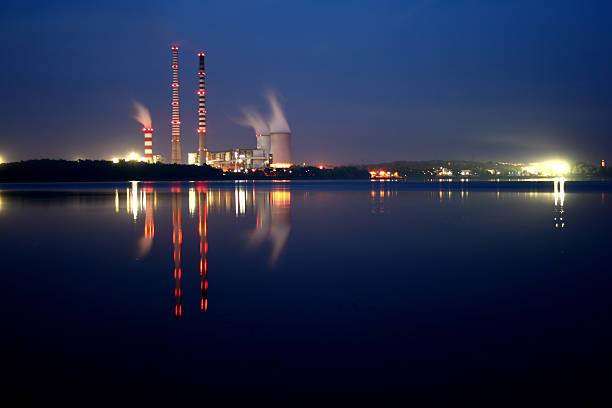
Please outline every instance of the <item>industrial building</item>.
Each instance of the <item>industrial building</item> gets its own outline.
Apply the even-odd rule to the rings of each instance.
[[[196,93],[198,100],[198,127],[196,131],[198,138],[197,151],[188,153],[187,164],[192,165],[207,165],[227,171],[239,171],[269,168],[288,168],[292,166],[291,148],[291,133],[278,103],[272,107],[273,114],[281,114],[284,125],[278,126],[275,120],[271,119],[271,123],[265,125],[269,130],[268,134],[256,132],[256,148],[235,148],[219,151],[209,151],[207,145],[206,96],[206,88],[205,53],[201,51],[198,55],[198,89]],[[171,164],[182,164],[180,99],[179,101],[179,46],[173,45],[171,50]],[[153,129],[149,124],[145,124],[142,130],[144,134],[144,156],[141,160],[151,163],[163,161],[159,155],[153,155]]]
[[[207,152],[206,164],[227,171],[240,171],[252,169],[275,168],[286,168],[291,167],[292,163],[290,149],[290,142],[291,134],[287,132],[276,132],[268,135],[262,134],[256,134],[257,147],[253,149],[246,149],[238,148],[230,150],[211,152]]]
[[[239,171],[251,169],[262,169],[270,166],[270,156],[266,154],[265,150],[261,149],[244,149],[236,148],[236,149],[225,151],[211,152],[207,152],[206,164],[226,171]]]
[[[256,135],[257,144],[257,148],[237,148],[229,150],[217,151],[206,151],[206,164],[226,171],[238,171],[254,169],[273,168],[288,168],[292,166],[290,147],[291,134],[287,132],[276,132],[269,135]]]
[[[272,132],[268,134],[256,134],[256,148],[236,148],[219,151],[209,151],[207,145],[206,110],[206,94],[205,83],[206,79],[205,62],[205,53],[201,51],[198,55],[199,68],[198,73],[199,86],[197,91],[198,101],[198,148],[197,152],[188,153],[188,164],[207,165],[227,171],[239,171],[272,167],[277,168],[287,168],[292,165],[290,148],[291,132]],[[178,160],[180,160],[180,125],[178,110],[178,53],[177,46],[171,48],[173,52],[172,67],[172,93],[173,97],[172,101],[173,149],[173,163],[175,163],[175,139],[179,155]]]

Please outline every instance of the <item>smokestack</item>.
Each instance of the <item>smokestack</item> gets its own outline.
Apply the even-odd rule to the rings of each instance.
[[[198,161],[200,166],[206,164],[207,143],[206,126],[205,89],[205,52],[198,53],[199,59],[199,70],[198,74],[199,80],[199,89],[197,93],[199,101],[198,114],[198,127],[197,131],[198,135]]]
[[[151,127],[143,127],[142,130],[144,133],[144,154],[145,158],[148,163],[153,163],[152,139],[152,133],[154,129]]]
[[[171,141],[172,145],[171,162],[173,164],[182,164],[181,155],[180,132],[179,93],[178,70],[178,46],[172,46],[172,86],[171,119]]]

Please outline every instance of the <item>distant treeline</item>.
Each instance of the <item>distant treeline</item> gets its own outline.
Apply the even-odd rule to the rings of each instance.
[[[206,166],[159,164],[151,164],[133,161],[114,163],[110,161],[92,160],[84,160],[74,161],[43,159],[8,163],[0,165],[0,182],[61,182],[124,181],[135,180],[158,181],[185,180],[222,180],[247,179],[346,179],[369,178],[369,173],[364,169],[359,169],[355,167],[339,167],[332,169],[321,169],[314,167],[293,167],[289,169],[269,169],[245,173],[223,173],[221,170]]]
[[[329,169],[321,169],[317,167],[307,166],[294,166],[289,169],[267,169],[262,171],[250,172],[247,174],[238,173],[234,176],[240,179],[246,178],[253,179],[266,179],[271,177],[281,179],[370,179],[370,174],[366,169],[353,166],[342,166]]]
[[[453,174],[458,175],[464,170],[470,170],[472,176],[486,178],[490,178],[492,175],[489,170],[499,171],[501,175],[505,176],[516,173],[520,167],[509,163],[492,162],[462,161],[428,160],[430,161],[398,161],[375,164],[363,165],[359,167],[369,170],[383,170],[393,172],[398,172],[398,175],[404,177],[416,177],[421,178],[431,176],[430,172],[434,169],[438,169],[442,167],[453,171]],[[570,163],[569,170],[569,175],[592,177],[612,177],[612,168],[609,166],[605,167],[597,166],[582,162]]]
[[[151,164],[133,161],[114,163],[110,161],[92,160],[85,160],[73,161],[44,159],[7,163],[0,166],[0,182],[45,182],[68,181],[114,181],[137,180],[184,180],[217,179],[222,178],[222,172],[209,166],[198,166],[155,164]]]

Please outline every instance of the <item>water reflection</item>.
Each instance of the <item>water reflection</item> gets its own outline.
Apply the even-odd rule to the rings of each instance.
[[[173,186],[171,189],[172,211],[172,239],[174,251],[173,252],[174,268],[175,290],[175,297],[176,301],[175,310],[175,315],[180,316],[182,315],[181,294],[181,280],[182,276],[181,259],[182,234],[181,215],[181,209],[182,199],[180,186]]]
[[[554,178],[554,207],[553,214],[554,218],[555,228],[565,228],[565,212],[564,208],[565,196],[565,177],[559,178]]]
[[[248,238],[248,244],[252,247],[260,247],[264,242],[269,241],[271,245],[271,252],[269,258],[269,264],[274,265],[277,261],[284,248],[290,233],[291,227],[291,192],[287,190],[278,190],[280,191],[253,192],[254,201],[256,209],[256,225],[254,229],[250,234]]]
[[[371,198],[371,214],[382,214],[386,212],[385,203],[385,199],[398,196],[398,191],[394,188],[396,181],[384,180],[377,180],[371,182],[371,190],[370,194]]]
[[[145,221],[143,237],[140,240],[138,247],[138,254],[137,258],[143,258],[149,253],[152,247],[155,234],[154,211],[154,189],[150,186],[144,186],[141,193],[142,199],[142,205],[145,210]],[[117,202],[116,205],[116,213],[117,209]]]
[[[208,251],[207,230],[208,204],[206,188],[206,184],[199,184],[197,188],[198,197],[198,232],[200,239],[199,252],[200,250],[200,261],[199,265],[201,281],[201,310],[206,311],[208,307],[208,301],[207,297],[208,285],[207,268],[208,270],[207,259]]]
[[[233,189],[218,187],[211,190],[206,182],[199,182],[186,188],[182,183],[171,183],[169,196],[171,209],[172,231],[174,294],[175,300],[174,315],[182,316],[182,298],[183,294],[182,281],[183,231],[185,220],[182,219],[183,209],[183,196],[187,194],[187,208],[190,218],[194,218],[197,210],[197,235],[199,239],[199,267],[201,291],[200,309],[205,312],[208,308],[208,214],[223,216],[230,215],[237,219],[247,216],[255,216],[255,227],[247,236],[245,243],[246,247],[258,249],[268,243],[271,251],[267,257],[269,266],[275,266],[282,254],[291,231],[291,192],[283,187],[272,190],[257,190],[252,183],[237,182]],[[153,183],[132,182],[130,187],[126,188],[125,199],[125,210],[135,222],[144,214],[144,231],[138,242],[137,259],[142,259],[151,251],[156,233],[158,190]],[[119,189],[115,189],[113,200],[115,213],[119,213],[122,205]],[[159,191],[162,202],[168,197],[163,188]]]
[[[111,218],[120,218],[137,233],[130,239],[137,248],[136,258],[148,260],[163,253],[164,260],[169,263],[172,244],[173,266],[167,265],[164,273],[168,278],[171,268],[174,281],[174,314],[182,316],[183,284],[196,290],[197,280],[195,269],[199,269],[200,293],[189,295],[189,299],[200,297],[200,310],[208,310],[209,215],[214,223],[216,218],[225,222],[223,231],[215,230],[227,238],[230,234],[228,228],[239,226],[237,233],[232,232],[239,245],[255,251],[261,265],[275,267],[281,260],[291,234],[292,220],[292,206],[303,197],[299,185],[281,183],[262,186],[252,182],[220,183],[176,183],[170,184],[139,182],[134,181],[94,195],[82,191],[68,195],[64,192],[56,193],[55,197],[77,207],[94,199],[102,201]],[[434,214],[440,201],[452,211],[464,204],[476,209],[485,197],[490,205],[499,199],[500,208],[506,208],[518,201],[539,201],[544,209],[546,225],[550,226],[550,204],[554,202],[553,221],[555,228],[566,229],[565,179],[557,179],[554,184],[531,184],[517,191],[506,185],[483,188],[472,182],[453,183],[441,182],[431,183],[426,191],[407,188],[400,182],[376,181],[359,186],[359,194],[364,200],[365,208],[358,211],[394,216],[407,209]],[[5,214],[13,207],[12,203],[26,201],[42,203],[37,197],[43,193],[39,192],[18,195],[9,191],[3,191],[0,203]],[[427,200],[426,207],[412,207],[423,196]],[[183,266],[196,281],[183,280]],[[517,211],[527,211],[525,206],[517,207]],[[456,212],[451,214],[462,216],[470,213]],[[169,296],[171,290],[170,283],[166,289]],[[601,192],[601,204],[606,196]],[[305,199],[310,193],[302,192]],[[183,244],[183,231],[187,241]],[[199,252],[195,247],[199,240]],[[411,217],[407,210],[405,217]],[[292,194],[290,187],[297,191]],[[215,237],[214,228],[211,234]]]

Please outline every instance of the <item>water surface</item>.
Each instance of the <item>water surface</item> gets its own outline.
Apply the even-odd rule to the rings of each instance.
[[[552,398],[567,394],[596,398],[609,398],[612,285],[609,262],[611,217],[610,185],[602,182],[569,182],[555,192],[551,182],[300,182],[28,184],[0,186],[0,243],[2,250],[3,381],[21,396],[70,399],[80,402],[125,401],[189,404],[259,395],[286,400],[290,394],[320,398],[367,396],[412,398],[490,393],[497,396],[536,393]]]

